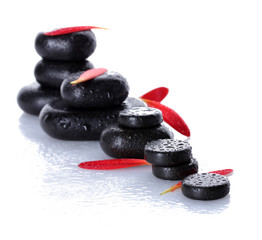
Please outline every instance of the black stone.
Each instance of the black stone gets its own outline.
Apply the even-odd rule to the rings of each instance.
[[[162,123],[163,121],[162,112],[159,110],[154,108],[146,107],[135,107],[137,108],[132,108],[124,110],[125,111],[120,112],[119,116],[118,121],[119,124],[124,127],[135,128],[140,128],[156,126]]]
[[[81,109],[69,107],[63,100],[54,101],[46,105],[42,110],[39,116],[40,120],[40,124],[42,128],[46,133],[52,137],[59,139],[66,140],[99,140],[100,135],[103,129],[109,125],[117,122],[119,112],[127,108],[138,106],[145,106],[145,103],[143,101],[133,98],[128,97],[125,102],[120,105],[116,107],[96,109]]]
[[[194,159],[192,158],[190,163],[185,164],[174,167],[166,167],[154,165],[152,165],[152,174],[158,178],[166,180],[181,180],[187,176],[198,172],[198,162]]]
[[[56,61],[44,60],[40,60],[35,67],[34,72],[35,77],[38,82],[43,86],[57,88],[61,89],[60,88],[60,87],[64,79],[66,79],[70,74],[81,71],[86,71],[86,70],[94,68],[93,64],[89,61],[85,60],[86,61]]]
[[[188,142],[188,141],[179,140],[167,139],[162,139],[160,140],[152,141],[145,146],[145,157],[146,161],[154,165],[164,166],[168,167],[173,166],[177,166],[191,162],[192,154],[191,150],[192,148]]]
[[[43,106],[52,101],[57,99],[61,99],[60,95],[60,91],[56,89],[43,87],[39,83],[35,82],[31,84],[23,87],[19,92],[17,97],[17,101],[19,106],[24,112],[35,115],[38,115],[41,110]]]
[[[194,174],[187,177],[182,181],[182,193],[187,197],[198,200],[213,200],[225,197],[229,192],[230,190],[230,183],[227,177],[218,174],[210,173],[202,173],[200,174]]]
[[[47,36],[42,32],[37,35],[35,41],[35,48],[38,54],[43,58],[48,60],[71,61],[80,61],[84,60],[90,56],[94,51],[96,47],[96,39],[94,33],[91,31],[79,31],[81,32],[76,32],[68,34],[53,36]]]
[[[108,71],[103,74],[94,78],[94,79],[81,83],[73,85],[69,83],[74,80],[78,79],[82,72],[71,74],[68,78],[64,80],[61,86],[61,95],[65,102],[70,106],[80,108],[102,108],[120,105],[127,97],[129,92],[129,86],[125,78],[121,74],[114,72]]]
[[[104,129],[101,135],[100,140],[100,144],[104,152],[108,155],[115,158],[137,158],[144,159],[144,148],[147,143],[156,139],[173,138],[173,134],[166,126],[162,125],[157,126],[148,128],[139,128],[135,129],[122,127],[118,124],[114,124]]]

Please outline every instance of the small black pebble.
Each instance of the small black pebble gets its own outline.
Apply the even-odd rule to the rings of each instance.
[[[154,165],[152,165],[152,172],[155,177],[166,180],[181,180],[187,176],[198,172],[198,164],[197,160],[192,158],[190,163],[185,164],[174,167],[166,167]]]
[[[182,181],[182,193],[187,197],[192,199],[201,200],[213,200],[225,197],[228,194],[230,190],[230,183],[227,177],[218,174],[210,173],[203,173],[199,174],[194,174],[187,177]]]
[[[165,166],[167,167],[172,166],[177,166],[183,164],[189,163],[191,161],[192,155],[191,149],[192,149],[188,141],[169,139],[161,139],[154,141],[150,142],[145,146],[145,150],[144,152],[146,161],[154,165]]]
[[[125,127],[134,128],[140,128],[156,126],[162,123],[163,121],[162,112],[159,110],[154,108],[144,107],[134,107],[136,108],[127,109],[123,111],[121,111],[119,115],[118,122],[121,126]]]

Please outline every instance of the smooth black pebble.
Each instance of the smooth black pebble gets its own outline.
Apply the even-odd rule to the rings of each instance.
[[[96,46],[96,37],[92,31],[82,31],[62,35],[52,36],[48,36],[41,32],[36,36],[35,43],[35,48],[38,54],[43,58],[48,60],[71,61],[80,61],[84,60],[90,56],[95,50]]]
[[[38,115],[43,107],[48,103],[49,103],[54,100],[61,99],[60,95],[60,91],[58,89],[48,88],[42,86],[37,82],[35,82],[31,84],[23,87],[19,92],[17,96],[17,101],[19,106],[24,112],[35,115]]]
[[[100,143],[101,147],[106,154],[112,157],[117,158],[139,158],[144,159],[144,148],[147,143],[156,139],[173,138],[173,133],[169,129],[169,128],[164,125],[159,125],[154,127],[146,128],[137,128],[135,129],[122,127],[118,124],[116,124],[108,127],[101,132]]]
[[[59,139],[66,140],[99,140],[100,135],[103,129],[109,125],[117,122],[119,112],[127,108],[141,106],[145,106],[144,102],[138,99],[128,97],[120,106],[108,108],[94,109],[79,109],[70,107],[62,100],[52,102],[46,105],[42,110],[39,116],[40,120],[40,124],[42,128],[46,133],[52,137]]]
[[[140,128],[157,126],[163,122],[162,112],[159,110],[154,108],[146,107],[137,107],[135,108],[127,109],[123,111],[121,111],[119,115],[118,122],[121,126],[131,128]]]
[[[230,189],[230,183],[227,177],[218,174],[210,173],[202,173],[200,174],[194,174],[187,177],[182,181],[182,193],[187,197],[192,199],[201,200],[212,200],[219,199],[224,197],[229,193]]]
[[[127,97],[129,92],[129,86],[127,80],[120,74],[116,72],[108,71],[103,74],[94,78],[94,79],[81,83],[73,85],[70,82],[78,79],[83,72],[80,72],[72,74],[66,79],[63,82],[61,86],[61,95],[64,100],[69,106],[79,108],[102,108],[120,105]]]
[[[187,176],[198,172],[198,163],[196,159],[192,158],[190,162],[190,163],[185,164],[174,167],[167,167],[155,165],[152,165],[152,172],[155,177],[166,180],[181,180],[185,178]]]
[[[191,162],[192,154],[191,150],[192,148],[188,142],[188,141],[169,139],[158,139],[160,140],[153,141],[148,143],[145,147],[145,157],[146,161],[154,165],[165,166],[167,167],[172,166],[172,167]]]
[[[56,61],[44,60],[40,60],[36,65],[34,70],[34,74],[37,81],[43,86],[55,88],[59,88],[60,90],[60,87],[64,79],[66,79],[70,74],[81,71],[86,71],[86,70],[94,68],[93,64],[89,61],[88,60],[80,61]]]

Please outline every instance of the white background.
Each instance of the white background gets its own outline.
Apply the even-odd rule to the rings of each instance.
[[[89,239],[102,239],[111,237],[117,239],[167,238],[226,239],[241,237],[252,239],[258,239],[260,235],[261,197],[261,103],[261,93],[262,35],[261,31],[262,17],[262,1],[234,1],[230,0],[210,1],[134,1],[28,1],[24,0],[1,3],[1,28],[0,41],[1,52],[1,109],[1,165],[0,169],[1,199],[1,239]],[[120,72],[128,79],[131,88],[130,96],[138,97],[156,87],[164,86],[170,88],[170,93],[163,103],[177,111],[187,123],[191,131],[191,142],[194,156],[198,159],[201,172],[225,168],[233,168],[235,172],[230,178],[231,184],[231,192],[226,198],[209,202],[195,201],[184,198],[180,190],[163,196],[158,194],[171,186],[176,182],[154,179],[149,166],[117,171],[103,172],[85,171],[78,168],[77,164],[84,161],[108,158],[101,150],[98,142],[83,142],[61,141],[49,137],[41,130],[37,117],[23,114],[16,102],[16,97],[20,88],[34,81],[33,70],[35,65],[40,59],[34,49],[34,40],[37,32],[78,25],[92,25],[110,28],[110,30],[94,30],[97,37],[97,49],[90,59],[96,67],[103,67]],[[184,139],[182,135],[176,134],[177,138]]]

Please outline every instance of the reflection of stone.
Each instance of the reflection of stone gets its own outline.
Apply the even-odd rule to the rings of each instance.
[[[68,161],[69,162],[75,162],[73,163],[84,161],[100,159],[104,158],[108,158],[101,149],[98,141],[66,141],[55,139],[49,136],[41,129],[38,117],[32,116],[28,114],[22,114],[19,120],[19,128],[22,133],[26,138],[35,143],[38,144],[38,150],[41,156],[45,158],[49,162],[53,160],[60,162]]]

